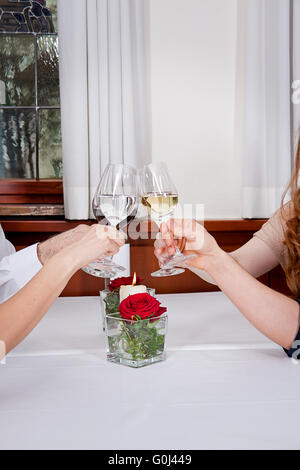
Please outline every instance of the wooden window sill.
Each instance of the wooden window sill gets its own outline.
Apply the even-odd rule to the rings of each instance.
[[[28,180],[4,179],[0,181],[0,204],[3,205],[7,204],[14,205],[19,205],[23,204],[32,206],[39,205],[47,206],[50,205],[63,205],[63,185],[62,180]]]
[[[64,206],[59,204],[0,204],[0,216],[3,217],[64,217]]]

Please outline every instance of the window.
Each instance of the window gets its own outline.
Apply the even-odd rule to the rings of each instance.
[[[0,0],[0,179],[0,204],[36,204],[62,204],[62,163],[59,85],[58,46],[56,0]],[[32,213],[38,213],[37,208]]]

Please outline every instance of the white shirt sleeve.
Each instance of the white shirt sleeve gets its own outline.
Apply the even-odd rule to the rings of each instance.
[[[3,231],[0,225],[0,304],[13,295],[28,283],[39,271],[42,267],[37,255],[37,244],[29,247],[18,252],[16,252],[13,246],[10,242],[6,240]]]

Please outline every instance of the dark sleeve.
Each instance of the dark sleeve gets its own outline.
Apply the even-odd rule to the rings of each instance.
[[[291,349],[289,350],[284,349],[284,350],[289,357],[298,360],[300,360],[300,327],[297,335],[294,341]],[[299,304],[300,304],[300,299],[296,299]]]

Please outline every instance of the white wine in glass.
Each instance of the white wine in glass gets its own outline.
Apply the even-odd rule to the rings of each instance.
[[[178,194],[167,193],[161,194],[154,193],[145,194],[142,198],[142,203],[154,217],[158,219],[162,219],[169,218],[173,213],[177,206],[179,201]]]

